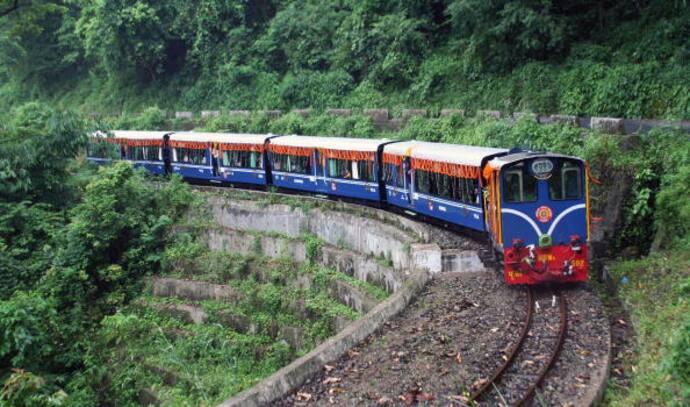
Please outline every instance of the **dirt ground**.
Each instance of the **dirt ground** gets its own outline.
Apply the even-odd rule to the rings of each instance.
[[[444,405],[460,404],[468,392],[468,386],[487,373],[487,367],[497,367],[503,354],[516,338],[524,316],[525,293],[522,289],[509,287],[490,273],[454,274],[440,274],[431,281],[408,308],[336,363],[324,366],[324,370],[287,398],[275,405],[387,405],[431,401]]]

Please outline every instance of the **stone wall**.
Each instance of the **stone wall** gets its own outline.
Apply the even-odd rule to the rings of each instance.
[[[563,123],[578,127],[595,130],[610,134],[632,134],[645,132],[657,127],[678,127],[690,133],[690,121],[686,120],[674,121],[647,119],[636,119],[597,117],[580,117],[572,115],[555,114],[547,115],[530,112],[507,112],[479,109],[474,112],[475,116],[518,120],[526,116],[540,124]],[[415,109],[405,108],[394,114],[387,108],[366,108],[358,112],[371,118],[375,126],[381,130],[398,131],[404,127],[409,119],[413,117],[432,117],[437,116],[426,109]],[[196,119],[204,120],[222,113],[218,110],[205,110],[197,113],[188,111],[174,112],[173,116],[178,120],[190,122]],[[438,116],[442,117],[454,114],[466,116],[467,110],[458,108],[443,108],[438,111]],[[347,117],[356,113],[352,109],[330,108],[324,111],[335,116]],[[305,118],[316,113],[312,109],[294,109],[290,111]],[[285,113],[279,110],[257,111],[272,118],[278,117]],[[230,115],[237,115],[248,116],[253,112],[245,110],[229,110],[224,113]]]

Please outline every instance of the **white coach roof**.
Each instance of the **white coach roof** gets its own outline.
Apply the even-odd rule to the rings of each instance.
[[[384,153],[405,156],[409,155],[411,157],[435,161],[472,166],[476,167],[480,166],[483,158],[495,154],[505,153],[510,150],[505,149],[482,147],[443,143],[438,143],[419,141],[405,141],[407,142],[394,143],[384,146]]]
[[[179,132],[171,135],[169,140],[176,141],[201,142],[236,144],[263,144],[272,134],[252,134],[230,133],[219,133],[197,132]]]
[[[119,138],[138,140],[162,139],[165,134],[169,134],[172,132],[158,131],[154,131],[120,130],[113,130],[111,132],[116,139]]]
[[[271,145],[278,145],[294,147],[318,148],[347,151],[376,151],[380,145],[389,141],[384,139],[347,138],[341,137],[317,137],[307,136],[292,135],[277,137],[271,140]]]

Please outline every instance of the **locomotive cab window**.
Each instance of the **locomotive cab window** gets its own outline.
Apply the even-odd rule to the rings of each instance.
[[[549,191],[550,199],[555,200],[561,200],[582,199],[582,172],[579,164],[571,160],[563,160],[558,168],[554,170],[548,181],[549,185]]]
[[[505,202],[517,203],[524,202],[534,202],[537,198],[537,180],[534,176],[530,174],[525,163],[521,162],[511,166],[504,171],[503,180],[503,198]]]

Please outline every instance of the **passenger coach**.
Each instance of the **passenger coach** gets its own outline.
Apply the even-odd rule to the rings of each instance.
[[[391,141],[372,139],[359,139],[332,137],[293,136],[271,138],[268,148],[270,152],[273,185],[282,188],[294,189],[329,195],[380,202],[382,198],[379,180],[380,164],[379,160],[380,149]]]
[[[107,133],[99,132],[92,134],[87,145],[87,157],[92,162],[100,164],[108,163],[113,160],[127,160],[132,162],[135,167],[143,168],[156,175],[163,175],[165,172],[163,156],[163,139],[171,132],[153,131],[111,131],[112,137],[109,137]]]
[[[270,135],[219,133],[180,132],[171,134],[167,145],[170,149],[172,171],[179,174],[188,179],[217,183],[267,185],[267,180],[265,169],[265,154],[267,141],[274,136]]]
[[[387,200],[388,204],[482,232],[486,230],[483,213],[481,167],[489,159],[497,155],[506,154],[508,150],[439,143],[410,141],[385,145],[383,151],[384,175]]]

